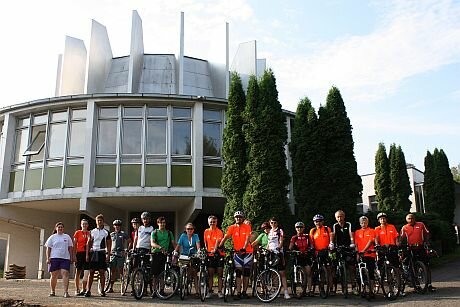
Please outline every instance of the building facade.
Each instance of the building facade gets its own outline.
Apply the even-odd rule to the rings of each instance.
[[[135,10],[132,19],[131,53],[127,56],[113,58],[106,28],[93,20],[89,52],[81,40],[67,36],[63,55],[59,56],[58,72],[56,80],[56,97],[41,99],[0,109],[0,237],[5,269],[10,264],[25,266],[27,278],[47,277],[44,243],[58,220],[63,222],[67,233],[73,234],[82,216],[94,217],[102,212],[109,227],[114,219],[123,219],[125,230],[129,230],[129,220],[144,211],[152,212],[154,218],[163,215],[167,217],[168,225],[178,235],[185,223],[204,220],[210,214],[223,215],[225,203],[220,187],[222,172],[222,146],[229,85],[229,71],[238,71],[244,79],[251,74],[259,75],[265,68],[265,60],[257,59],[256,41],[241,44],[230,68],[228,57],[228,24],[226,30],[227,54],[220,63],[184,56],[184,14],[181,15],[180,49],[178,54],[146,54],[143,49],[142,21]],[[293,114],[286,112],[288,130]]]

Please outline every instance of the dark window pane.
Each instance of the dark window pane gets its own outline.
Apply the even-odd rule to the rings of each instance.
[[[203,119],[206,121],[221,121],[221,111],[215,110],[206,110],[206,108],[203,112]]]
[[[221,157],[221,124],[217,123],[203,123],[203,152],[204,156],[216,156]]]
[[[147,154],[166,154],[166,120],[149,120],[147,130]]]
[[[175,155],[191,155],[191,122],[187,121],[183,122],[177,121],[173,121],[173,131],[172,154]]]
[[[191,116],[191,109],[189,108],[173,108],[173,117],[176,118],[190,118]]]

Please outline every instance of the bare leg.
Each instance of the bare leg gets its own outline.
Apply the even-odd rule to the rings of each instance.
[[[101,285],[102,292],[104,291],[105,287],[105,270],[101,270],[100,268],[99,272],[99,276]]]
[[[89,274],[90,276],[90,270],[84,270],[84,273],[82,287],[82,291],[85,291],[86,292],[88,284]]]
[[[89,278],[87,284],[87,292],[91,292],[91,289],[94,277],[94,270],[90,270]]]
[[[283,271],[279,271],[281,278],[282,284],[284,291],[288,291],[287,281],[286,277],[285,270],[281,270]]]
[[[79,292],[80,294],[80,275],[82,271],[82,269],[76,269],[75,278],[75,285],[77,295]]]
[[[306,280],[307,278],[307,289],[310,291],[312,288],[312,277],[311,266],[307,265],[306,267],[305,265],[305,269],[307,277]]]
[[[66,269],[61,269],[61,275],[63,280],[64,292],[64,293],[68,293],[69,281],[69,271],[65,270]]]
[[[217,268],[218,278],[218,292],[222,293],[223,283],[223,268]]]
[[[244,291],[242,292],[246,293],[247,291],[248,286],[249,282],[249,277],[245,276],[243,276],[243,287]]]
[[[55,289],[57,284],[57,280],[59,272],[59,270],[58,270],[51,272],[50,281],[50,283],[51,293],[55,294]]]
[[[241,292],[241,283],[242,283],[241,281],[242,277],[236,277],[236,294],[240,294]],[[236,268],[236,270],[238,270],[242,271],[242,269],[240,268]]]

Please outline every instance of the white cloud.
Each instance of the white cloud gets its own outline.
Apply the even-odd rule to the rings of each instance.
[[[385,92],[394,90],[402,80],[421,73],[437,69],[443,65],[460,62],[460,4],[457,2],[447,1],[434,1],[392,2],[390,7],[385,8],[391,12],[382,18],[380,23],[372,34],[342,38],[326,43],[311,44],[314,48],[310,54],[293,54],[288,56],[280,54],[272,61],[272,65],[278,77],[281,96],[281,101],[287,106],[297,103],[298,98],[293,95],[303,92],[307,86],[309,92],[319,90],[323,92],[334,84],[342,90],[349,90],[357,95],[347,98],[360,102],[363,98],[377,100],[385,96]],[[381,89],[369,95],[362,95],[369,88],[375,90]]]

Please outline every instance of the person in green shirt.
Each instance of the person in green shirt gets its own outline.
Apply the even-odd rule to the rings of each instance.
[[[157,220],[158,229],[154,230],[151,235],[151,244],[153,256],[152,257],[152,264],[153,286],[156,290],[156,278],[164,269],[167,257],[166,254],[171,251],[175,249],[176,245],[172,232],[166,229],[166,221],[165,217],[161,216]],[[154,294],[151,296],[155,296],[155,292]]]
[[[269,223],[268,222],[264,222],[260,227],[262,230],[263,231],[251,244],[253,247],[260,246],[264,248],[266,248],[268,244],[269,240],[268,239],[268,233],[269,233],[271,228]]]

